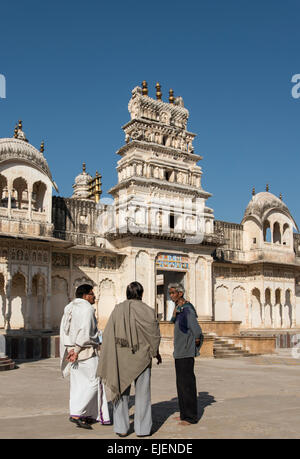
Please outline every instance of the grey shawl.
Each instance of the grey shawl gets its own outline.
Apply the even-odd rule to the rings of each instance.
[[[106,385],[110,388],[112,401],[117,401],[126,389],[141,373],[152,362],[152,358],[156,356],[158,352],[160,340],[160,334],[158,321],[156,320],[154,310],[141,301],[137,300],[128,300],[116,305],[108,321],[103,334],[103,340],[98,370],[98,374]]]

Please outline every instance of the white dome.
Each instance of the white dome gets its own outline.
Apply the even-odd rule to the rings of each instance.
[[[46,160],[44,156],[41,151],[37,150],[36,148],[26,141],[14,138],[2,138],[0,141],[0,163],[7,161],[14,160],[28,162],[31,166],[33,163],[36,167],[47,175],[53,184],[53,186],[57,189],[56,185],[53,181],[51,173]]]
[[[86,167],[84,162],[83,164],[83,169],[81,173],[77,176],[76,175],[74,186],[73,184],[74,192],[71,198],[85,199],[89,199],[90,193],[90,181],[92,178],[92,176],[86,172]]]
[[[244,216],[242,223],[249,217],[254,216],[262,223],[265,218],[267,213],[271,210],[276,210],[284,214],[293,221],[293,222],[298,230],[297,225],[292,216],[288,208],[284,202],[273,194],[267,191],[265,192],[261,192],[254,195],[248,205],[245,211]]]

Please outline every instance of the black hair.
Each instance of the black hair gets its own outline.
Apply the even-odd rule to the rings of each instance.
[[[86,294],[86,295],[90,293],[93,288],[94,287],[88,284],[82,284],[84,285],[80,285],[76,290],[76,292],[75,294],[76,298],[83,298],[83,295]]]
[[[133,299],[141,300],[143,295],[144,290],[142,285],[138,282],[132,282],[127,286],[126,295],[128,300]]]

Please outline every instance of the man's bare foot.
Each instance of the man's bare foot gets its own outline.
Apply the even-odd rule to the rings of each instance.
[[[181,420],[180,416],[176,416],[172,419],[179,421]]]
[[[180,425],[187,426],[191,425],[191,423],[187,421],[184,420],[178,423]]]

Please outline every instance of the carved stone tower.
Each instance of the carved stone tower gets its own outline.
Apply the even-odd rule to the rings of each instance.
[[[121,157],[117,165],[118,177],[118,184],[110,190],[115,202],[116,223],[117,234],[144,233],[185,240],[189,237],[198,237],[197,242],[202,242],[204,235],[213,233],[213,211],[205,206],[206,199],[212,195],[203,190],[201,184],[202,169],[196,163],[203,158],[194,153],[193,140],[195,135],[187,130],[188,110],[184,107],[183,100],[180,96],[175,98],[171,89],[169,93],[169,102],[163,102],[160,84],[156,84],[156,99],[149,97],[147,83],[143,81],[142,88],[138,87],[134,88],[128,106],[131,117],[130,121],[123,127],[126,144],[117,152]]]

